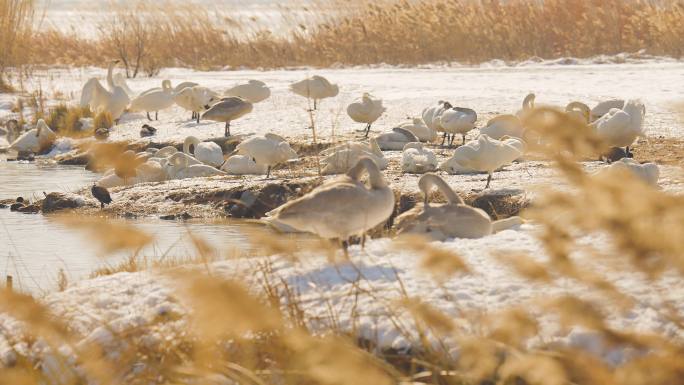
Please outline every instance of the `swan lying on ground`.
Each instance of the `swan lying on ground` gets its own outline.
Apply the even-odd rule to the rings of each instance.
[[[488,136],[493,139],[498,140],[505,136],[516,138],[523,138],[524,130],[523,126],[520,120],[516,115],[509,114],[505,114],[494,117],[487,122],[486,126],[480,129],[480,133]]]
[[[362,157],[370,157],[380,169],[386,169],[388,165],[388,161],[384,156],[375,139],[371,138],[368,144],[355,142],[339,145],[321,152],[324,158],[319,161],[323,167],[322,173],[325,175],[345,173],[358,162]]]
[[[177,152],[169,157],[167,163],[163,168],[168,179],[183,179],[199,177],[207,177],[221,175],[225,175],[225,172],[221,171],[214,167],[203,164],[198,160],[182,152]]]
[[[287,203],[268,213],[264,220],[270,223],[277,228],[292,228],[298,231],[312,233],[327,239],[335,239],[341,241],[346,252],[346,241],[352,236],[362,236],[369,230],[386,221],[394,211],[394,194],[384,179],[378,167],[370,158],[363,157],[345,175],[326,182],[322,185],[302,197]],[[369,186],[361,182],[361,177],[365,169],[369,177]]]
[[[654,163],[646,163],[642,164],[633,159],[627,158],[623,158],[604,167],[594,174],[600,177],[605,177],[611,175],[615,175],[620,176],[619,172],[627,171],[647,184],[657,187],[660,173],[658,165]]]
[[[229,89],[225,93],[226,96],[235,96],[246,100],[254,104],[262,101],[271,96],[271,92],[264,82],[257,80],[249,80],[247,83],[239,84]]]
[[[451,107],[441,112],[439,116],[439,127],[444,131],[445,139],[450,136],[449,142],[449,146],[452,146],[456,134],[462,135],[462,144],[466,144],[466,134],[474,128],[477,120],[477,113],[473,110],[469,108],[459,107]]]
[[[80,104],[82,108],[88,106],[93,113],[97,114],[103,112],[109,113],[114,120],[118,121],[121,116],[130,103],[130,98],[123,88],[115,85],[112,76],[113,67],[119,61],[114,61],[109,64],[107,78],[107,82],[111,89],[109,90],[105,89],[96,78],[92,78],[87,81],[82,90]]]
[[[595,121],[607,114],[613,109],[623,109],[625,105],[625,99],[610,99],[598,103],[595,107],[591,109],[590,114],[590,118],[591,122]]]
[[[437,139],[437,132],[426,125],[422,118],[413,118],[411,122],[406,122],[399,125],[398,127],[405,129],[409,131],[415,135],[421,142],[431,142]]]
[[[339,87],[335,84],[331,83],[325,78],[318,75],[313,76],[291,84],[290,89],[293,93],[314,100],[313,110],[317,110],[317,102],[325,98],[336,97],[339,93]]]
[[[225,163],[221,166],[221,170],[232,175],[262,175],[267,173],[267,166],[257,164],[254,159],[246,155],[233,155],[227,159]]]
[[[407,143],[403,148],[401,168],[403,173],[411,173],[420,174],[436,170],[438,165],[438,162],[435,154],[428,149],[424,148],[423,144],[419,142],[414,142],[412,143]]]
[[[35,128],[25,133],[15,140],[9,147],[10,150],[18,152],[30,152],[38,154],[49,149],[55,141],[57,137],[55,133],[51,130],[43,119],[39,119]]]
[[[191,119],[196,119],[196,122],[199,123],[201,112],[209,109],[212,104],[219,100],[219,95],[206,87],[198,86],[194,86],[192,87],[185,87],[173,96],[173,99],[176,104],[187,111],[191,111],[192,115]]]
[[[499,221],[492,222],[487,213],[480,209],[469,206],[457,195],[443,179],[435,174],[429,173],[422,176],[418,183],[424,198],[423,205],[418,204],[410,210],[400,215],[396,220],[397,234],[411,233],[428,235],[434,241],[443,241],[449,238],[478,238],[487,236],[493,233],[507,229],[522,223],[521,217],[513,217]],[[429,193],[435,186],[447,200],[447,204],[429,204]]]
[[[189,136],[184,140],[183,152],[194,157],[202,163],[215,167],[220,167],[224,162],[223,152],[221,147],[217,144],[213,142],[202,142],[197,138],[193,136]]]
[[[131,111],[145,111],[147,115],[148,120],[152,120],[149,114],[151,112],[155,112],[155,120],[158,120],[158,111],[166,109],[170,107],[174,104],[174,95],[170,80],[164,80],[162,83],[162,89],[147,92],[140,95],[131,101],[130,108]]]
[[[221,122],[225,122],[225,130],[224,135],[228,138],[230,135],[230,122],[239,118],[247,114],[252,111],[253,107],[252,103],[241,98],[237,97],[227,97],[210,107],[201,117],[204,119]]]
[[[271,168],[276,165],[287,161],[297,159],[298,155],[290,146],[288,142],[283,138],[274,134],[268,133],[263,136],[259,136],[253,137],[242,142],[236,147],[235,154],[246,156],[253,159],[258,166],[266,167],[267,178],[270,177]]]
[[[161,165],[157,162],[149,160],[138,165],[135,169],[135,174],[136,175],[124,178],[116,173],[115,169],[107,170],[101,179],[97,181],[96,185],[106,188],[110,188],[133,185],[141,183],[156,182],[160,182],[166,180],[167,178],[166,174]]]
[[[486,135],[481,135],[476,141],[472,141],[456,149],[452,157],[445,161],[440,165],[440,169],[449,173],[453,174],[473,172],[487,172],[488,176],[485,188],[489,187],[492,177],[492,173],[499,168],[512,162],[523,155],[525,146],[524,142],[518,139],[513,138],[500,141],[491,139]]]
[[[643,129],[643,123],[645,112],[645,108],[644,104],[637,100],[630,100],[625,103],[623,109],[612,109],[606,114],[591,124],[605,144],[611,147],[625,147],[626,154],[630,156],[630,147],[636,140],[639,136],[645,136]]]
[[[407,143],[419,142],[419,139],[410,131],[406,129],[399,127],[394,127],[392,132],[386,133],[381,134],[375,137],[377,143],[381,150],[390,151],[395,151],[402,150]]]
[[[366,124],[364,137],[368,137],[372,123],[374,123],[382,114],[386,110],[382,104],[382,100],[374,97],[368,93],[363,93],[360,99],[357,100],[348,105],[347,109],[347,113],[352,120],[359,123],[364,123]]]

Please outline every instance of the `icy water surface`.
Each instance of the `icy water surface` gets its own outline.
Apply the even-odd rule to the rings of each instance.
[[[56,221],[48,216],[12,212],[8,209],[0,209],[0,275],[13,275],[16,288],[39,293],[55,289],[59,270],[63,269],[69,279],[73,281],[85,277],[97,268],[115,264],[125,259],[128,254],[120,254],[103,257],[95,242]],[[133,225],[154,236],[155,242],[139,254],[156,260],[196,257],[197,252],[189,238],[188,232],[199,235],[213,246],[223,255],[246,247],[244,236],[240,233],[238,224],[190,222],[184,223],[154,219],[130,220]],[[43,191],[72,191],[92,183],[98,176],[78,167],[8,162],[0,156],[0,199],[22,196],[28,198],[41,197]]]

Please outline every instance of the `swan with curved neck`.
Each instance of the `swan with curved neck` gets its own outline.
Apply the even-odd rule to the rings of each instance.
[[[229,138],[230,135],[230,125],[231,121],[236,120],[252,111],[253,107],[252,103],[239,97],[227,97],[210,107],[201,117],[204,119],[221,122],[225,122],[225,128],[224,135]]]
[[[364,137],[368,137],[371,126],[383,113],[386,109],[382,104],[382,100],[374,97],[368,93],[363,93],[360,99],[348,105],[347,109],[347,113],[352,120],[359,123],[364,123],[366,124]]]
[[[612,109],[607,113],[590,125],[596,132],[599,137],[610,147],[624,147],[628,158],[631,154],[630,147],[636,140],[639,136],[645,136],[643,129],[643,122],[645,115],[645,106],[640,100],[628,100],[622,109]]]
[[[158,112],[170,107],[174,104],[173,91],[170,80],[164,80],[162,83],[162,89],[147,92],[140,95],[131,101],[130,108],[133,111],[142,111],[146,112],[147,117],[151,122],[150,112],[155,112],[155,120],[158,120]]]
[[[113,119],[117,122],[130,102],[130,98],[126,92],[122,87],[115,85],[112,76],[112,72],[114,67],[119,61],[112,61],[109,65],[107,77],[107,83],[111,90],[108,90],[102,86],[97,78],[92,78],[87,81],[82,90],[80,104],[82,108],[88,106],[94,114],[104,112],[109,113]]]
[[[200,177],[207,177],[221,175],[225,175],[225,172],[221,171],[214,167],[202,163],[198,160],[187,154],[182,152],[177,152],[169,157],[167,162],[163,167],[168,179],[182,179]]]
[[[356,142],[352,142],[339,145],[321,152],[324,157],[320,162],[323,167],[322,173],[326,175],[345,173],[359,161],[362,157],[369,157],[377,164],[380,169],[386,169],[389,163],[384,156],[375,138],[371,138],[368,144]]]
[[[424,122],[422,118],[413,118],[410,122],[406,122],[399,125],[399,127],[408,130],[412,133],[422,142],[430,142],[436,140],[437,134],[435,130],[431,128]]]
[[[412,132],[407,129],[400,127],[396,127],[392,129],[392,132],[384,133],[379,135],[375,138],[377,143],[381,150],[390,150],[395,151],[402,150],[407,143],[418,142],[420,141]]]
[[[220,146],[213,142],[202,142],[197,138],[193,136],[189,136],[184,140],[183,152],[194,157],[202,163],[215,167],[220,167],[224,162],[223,152]]]
[[[439,116],[439,126],[444,130],[444,139],[451,135],[449,142],[449,146],[452,146],[456,134],[462,134],[462,144],[466,144],[466,134],[470,131],[475,128],[475,123],[477,120],[477,113],[473,110],[469,108],[459,107],[452,107],[443,111]]]
[[[591,110],[585,103],[574,101],[567,104],[565,110],[566,114],[573,119],[577,121],[585,124],[589,124],[591,117]]]
[[[179,106],[184,109],[192,112],[192,119],[199,123],[200,119],[200,113],[210,108],[212,104],[219,100],[219,95],[206,87],[198,86],[194,86],[192,87],[186,87],[173,95],[174,102]]]
[[[242,142],[236,147],[235,154],[247,156],[253,159],[258,166],[266,167],[266,178],[270,177],[271,168],[276,165],[284,162],[297,159],[298,155],[290,146],[288,142],[283,138],[275,134],[267,133],[266,135],[253,137]]]
[[[462,198],[456,194],[446,182],[436,174],[428,173],[421,177],[418,184],[424,198],[422,206],[418,205],[397,218],[396,223],[396,229],[399,234],[407,233],[424,234],[435,240],[443,241],[449,238],[479,238],[521,224],[522,220],[518,217],[513,217],[499,221],[492,222],[487,213],[480,209],[465,204]],[[430,192],[435,188],[446,198],[447,204],[430,204],[429,199]]]
[[[289,202],[270,212],[264,220],[271,223],[275,226],[283,225],[293,228],[298,231],[312,233],[327,239],[336,239],[342,241],[346,251],[345,241],[352,236],[364,235],[367,231],[385,222],[391,215],[394,209],[394,193],[385,181],[377,165],[370,158],[364,157],[343,176],[327,182],[300,198]],[[361,177],[364,173],[368,174],[368,186],[361,182]]]
[[[43,119],[39,119],[35,128],[23,134],[10,144],[9,149],[18,152],[30,152],[38,154],[50,148],[56,140],[56,134],[51,130]]]
[[[519,138],[523,138],[524,130],[521,120],[518,116],[510,114],[502,114],[504,115],[499,115],[491,119],[487,122],[486,126],[480,129],[480,134],[484,134],[495,140],[499,140],[505,136]]]

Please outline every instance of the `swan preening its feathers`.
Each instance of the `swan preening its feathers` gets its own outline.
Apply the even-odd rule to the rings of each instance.
[[[436,156],[433,152],[428,149],[424,148],[423,144],[419,142],[412,142],[405,145],[403,149],[401,166],[404,173],[411,173],[420,174],[436,170],[438,163]]]
[[[35,128],[23,134],[10,144],[9,149],[10,150],[18,152],[29,152],[38,154],[50,148],[56,139],[56,134],[51,130],[43,119],[39,119]]]
[[[174,93],[173,99],[176,104],[187,111],[191,111],[192,115],[191,119],[196,119],[196,122],[199,123],[200,117],[200,113],[210,108],[211,104],[219,100],[219,95],[206,87],[198,86],[187,86]]]
[[[422,176],[419,181],[419,187],[424,197],[424,202],[399,216],[396,220],[397,234],[411,233],[425,235],[436,241],[443,241],[449,238],[478,238],[519,225],[523,221],[518,217],[513,217],[503,220],[493,222],[483,210],[469,206],[457,195],[443,179],[435,174],[429,173]],[[429,192],[436,187],[447,200],[447,204],[429,204]]]
[[[436,130],[432,129],[424,122],[422,118],[414,118],[409,122],[403,123],[398,126],[399,127],[409,131],[414,135],[422,142],[431,142],[437,139],[437,134]]]
[[[622,176],[618,173],[629,173],[643,182],[652,186],[657,186],[660,174],[658,165],[654,163],[646,163],[642,164],[633,159],[627,158],[622,159],[608,165],[596,172],[596,175],[600,177],[604,177],[612,175]]]
[[[366,124],[364,137],[368,137],[372,123],[374,123],[382,114],[386,110],[382,104],[382,100],[374,97],[368,93],[363,93],[360,99],[348,105],[347,112],[351,119],[357,122]]]
[[[645,114],[645,108],[644,104],[637,100],[628,100],[621,109],[613,108],[595,121],[591,125],[596,131],[599,137],[603,140],[606,145],[613,147],[625,147],[627,155],[630,156],[630,147],[638,137],[645,136],[643,129],[643,122]]]
[[[377,143],[381,150],[393,150],[395,151],[402,150],[407,143],[419,142],[419,139],[410,131],[401,127],[395,127],[392,132],[380,134],[375,138]]]
[[[232,97],[224,98],[219,102],[210,107],[207,111],[203,113],[201,118],[221,122],[225,122],[225,136],[230,137],[230,122],[236,120],[252,111],[253,107],[252,103],[239,97],[230,96]]]
[[[253,137],[242,142],[236,147],[235,153],[239,155],[246,156],[254,160],[254,163],[259,167],[266,167],[267,178],[270,177],[271,168],[276,165],[284,162],[297,159],[298,155],[290,146],[288,142],[283,138],[274,134],[266,134],[262,136]],[[248,165],[243,163],[244,166]]]
[[[376,140],[372,137],[368,143],[351,142],[336,146],[323,151],[319,154],[325,157],[319,161],[323,167],[322,173],[325,175],[345,173],[352,167],[362,158],[367,157],[373,160],[378,167],[382,170],[388,167],[389,162],[384,156]]]
[[[394,211],[394,194],[392,190],[387,184],[374,161],[367,157],[362,157],[345,175],[326,182],[322,185],[302,197],[289,202],[268,213],[264,220],[270,223],[277,228],[288,227],[303,232],[309,232],[327,239],[336,239],[343,242],[354,236],[363,236],[365,232],[385,222]],[[369,175],[368,187],[360,180],[365,171]]]
[[[262,101],[271,96],[271,92],[264,82],[257,80],[250,80],[246,83],[237,85],[229,89],[225,93],[226,96],[232,96],[239,97],[254,104]]]
[[[202,142],[197,138],[193,136],[188,136],[184,142],[183,152],[194,157],[202,163],[215,167],[220,167],[224,162],[223,153],[221,147],[217,144],[213,142]]]

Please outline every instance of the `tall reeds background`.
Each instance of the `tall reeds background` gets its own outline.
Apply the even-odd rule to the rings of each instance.
[[[34,19],[33,1],[23,0],[3,0],[0,4],[0,22],[3,28],[0,68],[25,64],[103,65],[109,57],[118,57],[127,63],[129,77],[140,74],[152,75],[162,67],[179,66],[200,69],[213,69],[229,67],[270,68],[293,66],[359,65],[381,63],[409,65],[442,61],[473,63],[494,59],[523,60],[531,57],[552,58],[567,56],[583,57],[646,50],[649,54],[681,57],[684,49],[684,2],[680,0],[652,0],[648,1],[598,0],[488,0],[356,1],[321,0],[307,7],[307,17],[282,7],[280,13],[290,32],[283,34],[270,33],[267,26],[236,21],[228,11],[218,13],[193,4],[133,2],[124,7],[113,6],[106,17],[93,20],[98,32],[89,36],[43,28]]]

